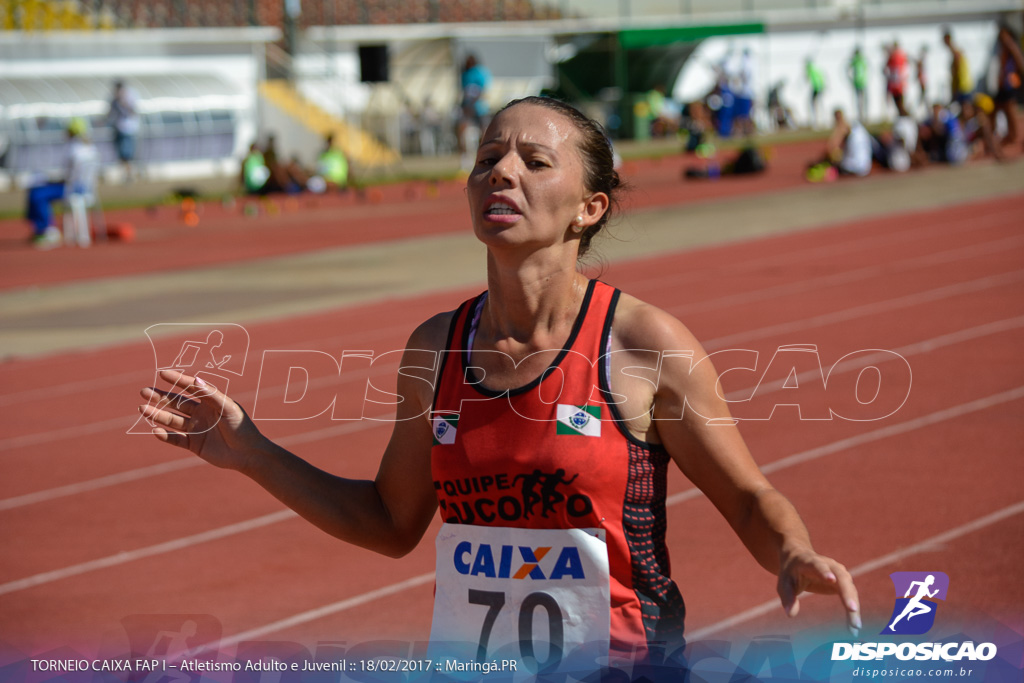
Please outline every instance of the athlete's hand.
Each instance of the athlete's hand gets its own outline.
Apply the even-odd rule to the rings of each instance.
[[[154,426],[153,433],[159,440],[189,450],[215,466],[239,470],[244,469],[250,456],[259,449],[265,440],[242,408],[214,386],[200,378],[189,376],[175,370],[164,370],[159,373],[160,378],[173,387],[168,391],[153,387],[146,387],[139,393],[149,402],[138,409]]]
[[[858,593],[850,574],[844,566],[831,558],[820,555],[808,548],[798,548],[784,553],[778,578],[777,589],[784,609],[789,617],[795,617],[800,609],[799,596],[804,591],[822,594],[832,594],[838,596],[846,612],[848,627],[856,638],[862,626],[859,605]]]

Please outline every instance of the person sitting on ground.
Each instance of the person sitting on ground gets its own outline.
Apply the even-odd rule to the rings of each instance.
[[[958,119],[945,107],[935,102],[932,107],[932,115],[919,127],[919,140],[916,161],[921,164],[932,162],[958,164],[964,163],[968,156],[968,148],[963,128]]]
[[[835,109],[834,114],[834,128],[826,143],[826,151],[824,157],[811,164],[808,169],[807,178],[813,182],[835,179],[836,175],[853,175],[862,177],[869,174],[872,166],[872,137],[859,121],[848,121],[842,109]]]
[[[265,164],[270,173],[266,189],[266,193],[274,193],[291,192],[296,191],[293,185],[287,169],[287,165],[281,163],[278,159],[278,154],[276,148],[276,139],[274,135],[270,134],[264,147],[263,154]]]
[[[680,131],[685,134],[684,153],[694,153],[701,157],[706,157],[714,153],[714,125],[709,111],[704,103],[700,101],[694,101],[684,107],[682,124]]]
[[[877,163],[882,167],[897,172],[904,172],[910,169],[912,162],[912,157],[900,138],[896,135],[893,128],[887,128],[871,138],[873,161]]]
[[[252,195],[261,195],[266,193],[271,174],[265,162],[264,156],[255,142],[250,145],[249,150],[241,165],[240,184],[245,194]]]
[[[996,140],[994,123],[993,118],[996,107],[993,101],[989,96],[982,93],[977,93],[972,100],[966,102],[962,105],[959,118],[969,153],[970,158],[985,156],[990,156],[997,160],[1006,159],[1001,144]]]
[[[287,177],[288,181],[286,188],[287,192],[293,194],[309,189],[310,181],[315,176],[302,165],[298,155],[293,155],[290,161],[283,166],[283,171]]]
[[[322,179],[326,190],[335,191],[347,189],[349,177],[349,164],[344,152],[335,144],[333,135],[329,134],[325,139],[324,147],[318,158],[317,165],[317,176]]]
[[[748,141],[747,145],[740,150],[724,163],[719,164],[713,157],[703,166],[691,166],[686,168],[683,173],[684,177],[689,179],[714,178],[730,175],[748,175],[762,173],[767,169],[767,163],[764,154],[753,142]]]
[[[52,207],[52,203],[64,199],[70,192],[89,192],[94,188],[78,187],[69,187],[69,181],[83,176],[82,171],[89,165],[99,165],[99,152],[89,139],[88,125],[83,118],[74,118],[69,123],[67,130],[68,141],[66,149],[66,158],[63,174],[58,178],[38,182],[28,189],[27,198],[26,217],[33,225],[32,244],[38,248],[48,248],[59,245],[62,241],[61,231],[55,226]]]

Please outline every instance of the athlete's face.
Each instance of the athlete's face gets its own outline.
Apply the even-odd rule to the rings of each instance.
[[[584,216],[584,224],[591,218],[587,215],[588,193],[584,185],[584,170],[578,146],[578,133],[570,120],[559,113],[537,105],[519,104],[498,114],[484,133],[477,155],[475,166],[468,180],[468,195],[474,230],[479,239],[490,246],[524,246],[536,248],[565,243],[573,236],[576,216]]]

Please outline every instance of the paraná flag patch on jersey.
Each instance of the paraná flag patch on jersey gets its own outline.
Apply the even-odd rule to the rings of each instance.
[[[458,414],[440,414],[433,416],[432,422],[433,432],[433,441],[434,445],[449,445],[454,443],[457,435]]]
[[[557,421],[556,434],[561,435],[574,434],[595,437],[601,437],[601,413],[600,406],[582,405],[584,406],[557,404]]]

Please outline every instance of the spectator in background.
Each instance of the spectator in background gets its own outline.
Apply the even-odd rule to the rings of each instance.
[[[468,152],[476,148],[480,135],[484,128],[489,110],[485,98],[487,90],[491,83],[491,74],[477,59],[474,55],[470,54],[466,58],[460,79],[461,89],[460,111],[457,126],[457,137],[463,170],[473,167],[473,160]]]
[[[269,192],[268,184],[270,180],[271,173],[265,162],[264,156],[257,144],[253,142],[241,165],[240,183],[245,194],[252,195],[265,194]]]
[[[289,165],[279,161],[276,146],[276,138],[275,134],[269,134],[263,150],[264,163],[270,174],[268,181],[264,188],[263,194],[283,192],[293,193],[302,190],[293,181],[289,171]]]
[[[651,137],[664,137],[673,134],[679,129],[679,113],[678,106],[666,94],[666,87],[664,83],[657,83],[646,95],[646,100]]]
[[[311,190],[310,181],[316,176],[305,167],[297,155],[293,155],[288,163],[283,166],[283,170],[288,178],[288,184],[286,191],[290,193],[296,193],[305,190]],[[319,183],[314,183],[314,185],[320,187]]]
[[[420,153],[425,156],[433,156],[437,154],[441,135],[442,122],[440,113],[433,104],[432,100],[428,97],[424,102],[417,116]]]
[[[1010,144],[1017,140],[1016,103],[1021,94],[1024,77],[1024,59],[1020,47],[1020,40],[1006,24],[1000,24],[997,39],[997,49],[999,60],[998,85],[994,100],[995,112],[1003,112],[1008,130],[1001,142],[1002,145]]]
[[[973,97],[974,85],[968,62],[962,51],[953,43],[950,29],[944,29],[943,41],[950,51],[951,57],[950,69],[951,77],[951,101],[956,102],[961,105]]]
[[[811,89],[810,102],[810,127],[815,129],[819,127],[821,118],[821,97],[826,87],[824,74],[821,70],[814,62],[812,57],[808,56],[805,62],[806,77]]]
[[[735,110],[735,124],[738,134],[745,136],[754,135],[755,127],[752,118],[752,111],[755,88],[754,60],[749,48],[745,48],[742,52],[738,71],[736,75]]]
[[[920,111],[927,112],[927,104],[928,100],[927,89],[927,75],[926,64],[928,49],[928,45],[922,45],[918,58],[915,62],[916,68],[916,76],[919,89],[919,96],[918,105],[914,111]]]
[[[922,165],[931,162],[961,164],[967,159],[969,151],[963,127],[957,117],[939,103],[934,103],[930,117],[920,126],[918,151],[915,160]]]
[[[135,171],[133,165],[136,153],[136,140],[140,125],[140,118],[138,112],[138,98],[135,92],[119,79],[114,84],[114,89],[108,112],[107,119],[112,125],[114,129],[114,137],[117,156],[123,164],[125,175],[125,182],[130,182],[134,179]]]
[[[995,139],[994,113],[996,108],[993,99],[987,95],[978,92],[972,100],[966,102],[962,105],[959,117],[966,143],[969,149],[969,156],[989,155],[998,160],[1003,160],[1005,156],[1002,150],[1002,145]]]
[[[94,191],[94,187],[75,186],[76,183],[90,183],[95,181],[94,175],[99,166],[99,153],[89,139],[87,122],[83,119],[74,117],[69,123],[67,130],[68,140],[66,150],[66,157],[62,176],[53,180],[40,182],[29,188],[27,195],[26,217],[33,225],[33,234],[31,240],[34,246],[41,249],[47,249],[61,244],[63,235],[54,223],[52,203],[66,198],[71,192],[86,193]]]
[[[701,160],[711,159],[715,153],[714,137],[715,133],[714,124],[709,111],[702,101],[694,101],[684,107],[680,132],[685,134],[684,155],[694,155]]]
[[[346,189],[348,185],[349,173],[349,166],[347,158],[341,149],[335,145],[333,134],[328,134],[325,139],[324,146],[318,157],[317,166],[317,176],[323,179],[327,190],[337,191]]]
[[[866,119],[866,91],[868,74],[867,71],[868,67],[867,62],[859,46],[854,51],[849,62],[847,72],[854,90],[856,105],[857,117],[859,121],[864,122]]]
[[[873,156],[871,136],[859,121],[848,121],[841,109],[835,109],[834,114],[834,128],[826,143],[825,155],[808,167],[807,178],[813,182],[835,179],[837,175],[848,175],[865,176],[869,174],[872,166]]]
[[[891,128],[881,131],[877,136],[873,136],[872,142],[873,158],[883,167],[898,172],[905,172],[912,166],[912,156],[916,146],[918,132],[916,123],[909,117],[899,117]]]
[[[778,130],[795,128],[791,110],[783,104],[781,97],[781,91],[785,84],[785,79],[781,79],[775,83],[769,91],[767,99],[767,103],[770,119]]]
[[[888,96],[892,100],[897,112],[897,117],[903,117],[907,116],[904,100],[904,95],[907,78],[908,60],[907,56],[900,46],[898,41],[893,41],[888,53],[888,57],[884,69]]]

